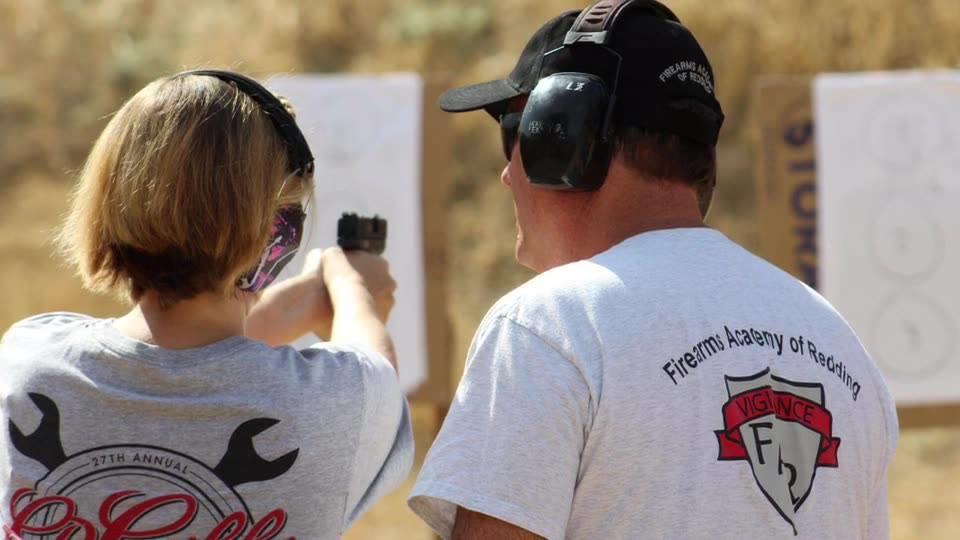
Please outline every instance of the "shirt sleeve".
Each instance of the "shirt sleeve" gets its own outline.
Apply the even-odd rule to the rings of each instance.
[[[398,377],[392,366],[381,355],[368,355],[361,358],[364,397],[363,402],[363,420],[349,486],[344,519],[344,530],[352,524],[380,498],[398,487],[406,478],[412,466],[414,454],[414,442],[408,406],[400,388]]]
[[[886,446],[882,463],[874,485],[870,505],[867,512],[866,538],[873,539],[890,539],[889,522],[889,507],[888,496],[889,488],[888,473],[894,457],[899,439],[899,424],[893,399],[885,392],[887,402],[884,407],[885,423]]]
[[[471,349],[466,370],[441,431],[428,454],[409,501],[411,509],[445,539],[451,536],[457,506],[488,515],[548,538],[562,538],[567,524],[587,431],[591,392],[582,374],[573,361],[525,327],[507,318],[499,317],[481,329]]]
[[[866,526],[866,533],[864,538],[881,540],[890,538],[889,526],[888,503],[888,475],[886,469],[882,474],[882,478],[877,486],[877,490],[871,502],[871,506],[868,511],[868,520]]]

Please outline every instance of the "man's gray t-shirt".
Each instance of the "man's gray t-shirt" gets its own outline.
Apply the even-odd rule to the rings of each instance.
[[[445,538],[450,536],[458,506],[486,514],[551,539],[878,539],[887,537],[887,469],[893,455],[898,429],[893,401],[876,366],[842,317],[817,293],[710,229],[677,229],[640,234],[591,259],[548,270],[506,296],[492,308],[476,333],[462,380],[441,431],[428,454],[410,500],[411,508]]]
[[[32,317],[11,327],[0,345],[0,524],[6,532],[28,539],[76,533],[75,537],[200,538],[281,538],[322,539],[339,537],[374,501],[403,482],[413,462],[413,440],[408,410],[394,370],[382,356],[326,343],[300,351],[287,347],[275,348],[238,336],[201,348],[177,351],[158,348],[126,337],[114,329],[111,321],[62,312]]]

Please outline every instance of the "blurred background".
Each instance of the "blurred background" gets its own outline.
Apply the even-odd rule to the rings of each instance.
[[[51,233],[66,209],[70,186],[92,143],[113,111],[147,82],[170,73],[199,66],[226,67],[260,76],[288,72],[376,72],[411,71],[461,84],[501,77],[510,71],[525,41],[543,22],[564,10],[585,7],[586,0],[101,0],[0,0],[0,282],[7,285],[0,311],[0,331],[26,315],[55,309],[103,315],[118,314],[125,306],[84,293],[73,273],[52,256]],[[750,114],[750,87],[759,75],[918,68],[956,68],[960,63],[960,1],[950,0],[671,0],[667,3],[702,42],[717,74],[718,92],[728,117],[721,137],[718,199],[714,205],[710,223],[749,248],[757,248],[757,233]],[[448,310],[454,332],[454,364],[462,363],[469,340],[486,309],[502,294],[531,276],[513,262],[514,219],[511,199],[497,182],[503,160],[496,127],[484,114],[454,118],[453,198],[448,210]],[[904,430],[892,473],[890,504],[894,539],[952,539],[960,536],[960,429]],[[405,506],[409,484],[383,501],[350,532],[347,538],[431,538],[429,532]],[[432,409],[414,406],[420,460],[431,441],[435,422]]]

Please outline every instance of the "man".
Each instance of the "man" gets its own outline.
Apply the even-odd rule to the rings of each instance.
[[[712,68],[692,34],[661,3],[606,1],[582,17],[570,12],[548,22],[533,36],[508,79],[451,91],[441,99],[442,108],[454,112],[481,109],[500,119],[509,161],[500,178],[515,200],[518,228],[517,261],[541,274],[505,296],[490,310],[474,337],[463,378],[443,428],[428,455],[410,499],[411,508],[445,538],[629,538],[881,538],[887,536],[887,472],[899,431],[892,399],[875,365],[841,316],[815,292],[703,224],[715,180],[715,148],[723,115],[715,97]],[[601,128],[592,141],[582,136],[609,114],[612,137]],[[607,114],[589,94],[602,97],[604,88],[616,89]]]

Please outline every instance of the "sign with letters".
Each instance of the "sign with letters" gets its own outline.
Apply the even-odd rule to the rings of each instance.
[[[812,287],[817,289],[817,185],[813,115],[810,91],[811,79],[804,77],[768,77],[760,80],[754,88],[753,102],[754,134],[757,151],[756,167],[757,209],[760,252],[770,261]]]

